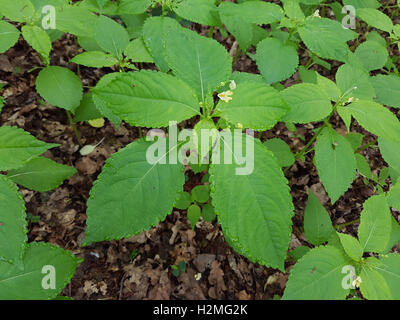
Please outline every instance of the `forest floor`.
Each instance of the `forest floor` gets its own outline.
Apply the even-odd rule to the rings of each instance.
[[[16,46],[0,56],[0,81],[8,84],[1,93],[7,101],[0,116],[0,125],[14,125],[22,128],[44,141],[62,145],[46,152],[45,156],[63,164],[75,167],[79,172],[54,191],[41,193],[21,188],[26,204],[29,217],[29,240],[50,242],[66,249],[84,259],[72,280],[62,293],[77,299],[195,299],[270,299],[282,295],[292,262],[286,262],[286,273],[252,263],[234,252],[225,241],[220,227],[216,221],[212,223],[200,221],[193,231],[187,219],[185,211],[175,210],[159,225],[141,234],[124,240],[98,243],[85,247],[81,246],[86,226],[86,205],[92,185],[108,157],[139,137],[139,129],[122,123],[119,129],[107,121],[103,128],[94,128],[84,122],[77,125],[82,138],[82,145],[95,144],[105,137],[103,142],[91,155],[83,157],[79,152],[80,148],[64,110],[47,105],[35,91],[35,79],[40,69],[31,70],[41,65],[40,57],[21,39]],[[332,206],[320,182],[310,152],[304,162],[299,161],[286,173],[292,192],[295,212],[290,250],[300,245],[311,246],[306,240],[302,229],[303,214],[310,188],[329,211],[334,225],[341,224],[358,218],[364,201],[374,193],[373,185],[364,185],[363,177],[358,177],[343,197]],[[294,152],[300,151],[313,135],[313,129],[321,124],[298,125],[296,133],[289,132],[283,123],[279,123],[272,131],[258,133],[262,141],[276,136],[286,141]],[[71,36],[65,35],[60,40],[56,41],[51,56],[51,64],[68,67],[77,73],[77,65],[67,62],[79,52]],[[80,72],[83,84],[86,88],[94,86],[104,73],[118,71],[117,69],[96,69],[81,67]],[[375,174],[386,166],[377,149],[368,148],[364,153]],[[255,63],[249,58],[240,54],[234,65],[234,71],[258,73]],[[187,167],[185,190],[189,191],[200,182],[203,173],[195,174]],[[233,56],[236,44],[232,38],[225,39],[216,31],[213,38],[221,41]],[[339,65],[332,62],[332,69],[328,70],[318,66],[312,68],[333,79]],[[177,277],[173,275],[171,266],[185,261],[186,270]],[[346,134],[345,124],[338,118],[333,117],[332,123],[339,133]],[[366,134],[365,143],[375,138],[353,124],[352,131]],[[348,233],[356,234],[357,223],[342,230]],[[288,86],[299,80],[297,73],[283,84]],[[206,34],[209,30],[192,26],[201,33]],[[307,58],[303,53],[303,66]],[[188,120],[186,128],[192,124]]]

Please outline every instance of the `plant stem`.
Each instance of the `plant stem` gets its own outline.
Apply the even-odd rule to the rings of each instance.
[[[358,219],[348,222],[341,224],[336,225],[335,228],[336,230],[340,230],[347,226],[355,224],[360,222],[360,218],[358,218]]]
[[[209,30],[208,35],[209,38],[213,38],[214,26],[211,26]]]
[[[80,146],[82,145],[81,140],[81,136],[76,126],[76,125],[73,120],[70,111],[66,110],[67,115],[71,126],[77,139],[77,141]]]
[[[360,153],[365,150],[367,149],[371,146],[376,144],[378,140],[379,139],[374,139],[374,140],[364,145],[359,147],[355,152],[356,153]]]

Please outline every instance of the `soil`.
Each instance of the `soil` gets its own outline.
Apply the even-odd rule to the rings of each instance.
[[[220,227],[216,221],[212,223],[201,221],[193,231],[184,211],[175,210],[158,226],[131,238],[118,241],[102,242],[85,247],[81,246],[86,226],[86,204],[90,190],[106,159],[118,150],[139,138],[139,129],[122,123],[119,129],[107,121],[104,127],[97,129],[83,122],[77,125],[82,138],[82,145],[94,144],[105,138],[93,154],[82,158],[79,152],[79,146],[64,110],[47,105],[35,91],[35,79],[42,66],[40,58],[21,38],[18,44],[4,54],[0,55],[0,80],[8,85],[0,92],[7,100],[0,117],[0,125],[13,125],[22,128],[43,141],[60,144],[60,147],[47,151],[44,155],[60,163],[75,167],[79,172],[54,191],[41,193],[19,188],[26,202],[28,215],[40,217],[39,221],[32,219],[29,223],[29,241],[46,241],[64,248],[85,260],[77,270],[70,284],[64,289],[62,294],[78,299],[99,299],[103,300],[126,299],[231,299],[249,300],[270,299],[282,295],[293,262],[287,261],[285,273],[252,263],[234,252],[225,241]],[[312,189],[331,214],[333,224],[341,224],[358,218],[364,201],[375,193],[373,184],[366,185],[359,175],[350,188],[335,205],[331,204],[319,180],[313,161],[313,153],[308,153],[305,162],[298,161],[286,174],[290,184],[295,210],[293,221],[293,232],[290,250],[300,245],[312,246],[306,241],[302,230],[304,209],[307,201],[308,190]],[[289,143],[293,152],[301,150],[313,135],[313,130],[321,125],[317,123],[297,126],[297,134],[289,132],[282,122],[272,130],[258,134],[261,141],[277,136]],[[51,64],[67,67],[78,73],[77,66],[68,62],[79,51],[72,36],[64,35],[60,40],[56,41],[51,56]],[[97,69],[81,67],[79,72],[86,91],[106,73],[118,71],[112,68]],[[375,174],[386,166],[377,148],[370,148],[364,152]],[[233,70],[258,73],[256,65],[249,57],[239,54]],[[195,174],[188,168],[185,190],[189,191],[200,182],[203,173]],[[220,41],[232,55],[236,54],[234,38],[224,39],[216,30],[213,37]],[[339,64],[332,61],[332,71],[318,66],[312,67],[323,75],[333,78]],[[182,261],[186,262],[186,271],[177,276],[173,275],[171,267]],[[345,134],[345,124],[337,117],[332,120],[333,127],[340,133]],[[365,133],[365,143],[375,138],[354,124],[351,131]],[[288,87],[299,80],[297,73],[283,84]],[[208,29],[194,24],[192,28],[203,34],[208,33]],[[355,235],[356,224],[342,230]],[[302,65],[306,63],[307,55],[300,51]],[[391,48],[391,55],[399,55],[397,49]],[[399,212],[392,213],[399,222]],[[191,120],[185,124],[190,127]]]

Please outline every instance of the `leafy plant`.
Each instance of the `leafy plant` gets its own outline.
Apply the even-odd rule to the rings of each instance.
[[[0,21],[0,53],[15,45],[21,33],[31,47],[41,55],[44,65],[36,77],[36,91],[51,105],[65,109],[79,141],[76,122],[89,121],[95,127],[102,127],[105,117],[118,128],[122,121],[139,128],[140,138],[111,156],[93,186],[87,205],[87,226],[84,245],[100,241],[126,238],[155,226],[176,208],[185,212],[193,229],[200,218],[212,222],[216,216],[227,241],[237,252],[254,262],[286,272],[288,262],[295,262],[282,299],[344,299],[357,296],[367,299],[400,299],[400,257],[390,250],[400,242],[400,226],[394,217],[400,209],[400,123],[397,115],[400,104],[400,77],[397,57],[393,50],[400,50],[400,27],[378,1],[283,0],[281,5],[266,1],[164,0],[77,1],[73,4],[63,0],[24,0],[17,3],[0,0],[0,13],[6,18]],[[64,250],[45,244],[27,243],[24,203],[14,183],[39,192],[51,191],[75,173],[74,169],[40,156],[47,150],[58,145],[45,143],[16,127],[1,126],[0,132],[0,181],[0,260],[0,298],[55,298],[71,277],[79,261]],[[323,203],[310,191],[304,214],[304,233],[308,243],[288,252],[292,234],[292,219],[295,212],[287,176],[293,165],[311,160],[331,202]],[[326,206],[334,206],[359,176],[373,191],[373,195],[365,200],[359,219],[334,226]],[[70,61],[76,72],[64,66],[49,65],[52,42],[64,33],[70,33],[81,48]],[[58,276],[56,289],[47,291],[36,285],[41,277],[39,267],[48,261],[56,265]],[[80,79],[80,67],[104,68],[103,77],[87,91]],[[41,29],[42,7],[47,4],[54,6],[57,18],[55,31]],[[291,137],[301,138],[305,146],[289,144],[271,132],[279,121],[284,123]],[[343,5],[354,7],[356,15],[354,30],[342,27]],[[233,68],[241,55],[251,59],[259,74],[240,72]],[[378,148],[387,166],[377,172],[365,151]],[[185,167],[202,176],[202,181],[190,190],[185,187]],[[249,154],[254,167],[246,174],[241,174],[248,164],[237,162],[237,147]],[[207,37],[187,28],[192,23],[208,26]],[[142,136],[142,129],[163,128],[161,137]],[[235,46],[229,51],[213,37],[218,33],[218,39],[233,38]],[[357,236],[341,232],[345,227],[359,223]],[[226,134],[240,131],[239,138],[232,149]],[[301,136],[298,126],[314,129],[311,138]],[[185,271],[186,264],[171,267],[175,276]],[[158,151],[156,161],[150,162],[147,157],[149,150]],[[231,159],[222,163],[213,155],[217,152]],[[186,124],[193,129],[190,134],[181,139]],[[205,128],[213,135],[204,138],[201,133]],[[27,291],[16,290],[23,284],[29,284]],[[343,129],[335,127],[334,123],[344,123]],[[346,270],[355,270],[347,279]],[[322,76],[329,70],[334,76]],[[80,153],[87,156],[86,148]]]

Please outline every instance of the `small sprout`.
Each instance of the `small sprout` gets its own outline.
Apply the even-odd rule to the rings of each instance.
[[[233,80],[232,79],[229,85],[230,90],[232,90],[236,89],[237,86],[235,81]]]
[[[80,153],[82,156],[86,156],[92,153],[96,148],[98,146],[103,142],[105,138],[103,138],[100,142],[95,145],[85,145],[85,146],[81,148]]]
[[[360,276],[358,276],[352,283],[352,284],[355,288],[359,288],[362,282],[362,280]]]
[[[219,98],[224,101],[227,102],[231,101],[232,99],[233,92],[230,90],[223,92],[219,94],[218,95]]]
[[[88,121],[89,125],[90,125],[95,128],[100,128],[104,126],[105,122],[104,118],[100,118],[98,119],[90,120]]]

